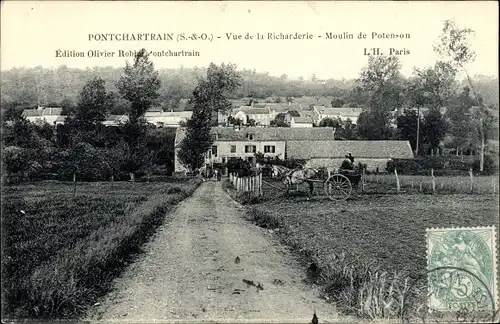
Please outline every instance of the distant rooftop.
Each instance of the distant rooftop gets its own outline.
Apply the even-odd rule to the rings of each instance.
[[[298,141],[322,141],[334,140],[334,136],[333,129],[328,127],[308,128],[271,127],[241,127],[241,129],[232,127],[214,127],[210,130],[212,134],[217,134],[218,141],[248,141],[247,135],[252,134],[255,141],[289,141],[293,140]],[[184,138],[186,130],[185,128],[179,128],[178,127],[175,142],[177,146]]]

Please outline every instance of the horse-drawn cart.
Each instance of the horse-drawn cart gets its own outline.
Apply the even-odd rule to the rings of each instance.
[[[297,186],[303,183],[309,183],[310,194],[312,195],[314,190],[314,184],[321,183],[324,194],[331,200],[342,199],[346,199],[351,196],[353,189],[356,189],[361,179],[361,174],[353,170],[340,169],[332,174],[321,172],[317,169],[309,168],[294,170],[289,169],[282,166],[272,165],[274,178],[280,178],[286,186],[286,191],[288,195],[293,184]]]

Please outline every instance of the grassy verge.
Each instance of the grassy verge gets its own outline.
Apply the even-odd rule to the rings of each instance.
[[[22,185],[3,187],[2,238],[3,254],[2,261],[2,309],[4,318],[75,318],[99,296],[107,292],[112,281],[130,260],[152,233],[164,220],[167,213],[174,205],[190,195],[200,185],[198,180],[192,179],[183,183],[132,183],[124,182],[79,184],[76,197],[72,198],[72,185],[68,183],[52,182],[42,182],[32,185]]]
[[[498,226],[498,202],[493,195],[484,196],[474,195],[362,195],[351,200],[334,202],[323,199],[306,200],[302,199],[278,199],[251,206],[247,209],[250,220],[262,226],[274,229],[280,236],[284,243],[294,248],[305,261],[315,265],[317,282],[322,286],[328,297],[336,302],[338,309],[347,314],[374,319],[396,318],[400,320],[423,319],[427,317],[426,298],[427,289],[425,228],[434,227],[471,226]]]

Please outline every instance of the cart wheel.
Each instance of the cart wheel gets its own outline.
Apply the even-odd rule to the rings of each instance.
[[[350,180],[346,176],[339,174],[335,174],[330,177],[325,181],[324,188],[325,193],[331,200],[338,199],[347,199],[351,195],[352,191],[352,186]]]

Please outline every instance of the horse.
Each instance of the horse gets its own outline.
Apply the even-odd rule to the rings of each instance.
[[[272,165],[272,174],[274,178],[280,178],[286,187],[286,193],[289,197],[289,192],[292,185],[298,185],[306,182],[309,186],[309,197],[312,196],[314,189],[314,184],[313,179],[316,178],[319,173],[319,170],[310,168],[297,169],[293,170],[280,165]]]

